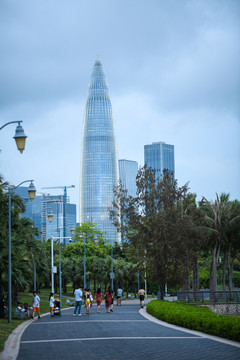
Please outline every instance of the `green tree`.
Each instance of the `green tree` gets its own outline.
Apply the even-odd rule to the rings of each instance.
[[[187,184],[179,188],[171,173],[165,170],[162,179],[156,182],[155,173],[152,169],[145,167],[139,169],[136,182],[137,186],[137,195],[135,198],[127,195],[126,191],[123,191],[120,186],[115,190],[120,199],[121,212],[123,219],[123,225],[119,224],[118,216],[120,211],[117,202],[113,203],[116,210],[110,211],[110,215],[115,225],[124,232],[130,243],[129,252],[134,260],[139,264],[139,268],[147,270],[149,279],[158,283],[160,288],[162,300],[163,299],[165,288],[165,284],[175,285],[181,283],[184,277],[183,267],[187,257],[187,250],[184,240],[185,233],[183,230],[186,220],[183,216],[183,202],[187,199],[188,193],[188,188]]]
[[[220,248],[226,236],[226,231],[230,208],[229,194],[222,193],[220,196],[216,193],[216,200],[212,201],[209,201],[204,197],[201,203],[201,207],[205,210],[208,222],[209,240],[209,246],[211,253],[212,261],[211,259],[210,278],[210,291],[214,292],[217,291],[217,266],[220,252]]]

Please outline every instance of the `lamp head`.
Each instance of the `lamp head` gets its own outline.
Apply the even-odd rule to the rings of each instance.
[[[19,150],[21,154],[25,148],[26,139],[27,137],[24,132],[23,127],[19,123],[23,121],[20,121],[17,126],[15,132],[15,134],[14,138],[18,149]]]
[[[51,224],[53,220],[53,213],[51,209],[50,209],[47,216],[48,216],[48,219]]]
[[[71,228],[70,230],[71,234],[71,237],[73,237],[75,233],[75,228]]]
[[[36,189],[33,183],[33,182],[32,180],[29,186],[28,191],[28,192],[30,200],[33,201],[35,197],[36,191]]]

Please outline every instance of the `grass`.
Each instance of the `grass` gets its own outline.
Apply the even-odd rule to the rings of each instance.
[[[23,320],[17,319],[14,316],[14,309],[18,306],[14,302],[12,305],[12,323],[8,323],[8,316],[7,314],[5,318],[1,319],[0,320],[0,353],[4,348],[4,344],[8,337],[18,325],[25,321],[29,321],[27,319]],[[39,294],[40,300],[41,298],[40,305],[40,312],[41,314],[48,313],[49,311],[49,297],[50,291],[47,290],[49,289],[45,289]],[[20,296],[21,304],[28,303],[29,306],[32,306],[32,297],[33,297],[32,293],[21,293],[19,294]],[[63,297],[62,302],[62,308],[66,308],[65,300]]]

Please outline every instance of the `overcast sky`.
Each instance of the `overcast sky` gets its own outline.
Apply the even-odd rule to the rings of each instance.
[[[96,57],[100,55],[109,87],[115,121],[119,158],[134,160],[143,166],[144,158],[144,145],[159,141],[175,145],[175,171],[180,186],[189,181],[190,190],[198,195],[199,201],[203,195],[210,200],[215,198],[215,193],[228,192],[232,200],[240,197],[240,17],[240,0],[123,0],[119,1],[105,0],[0,0],[0,126],[9,121],[22,120],[27,139],[26,148],[23,154],[19,153],[13,140],[16,125],[10,125],[0,131],[0,172],[4,179],[15,185],[27,179],[34,179],[38,192],[49,192],[41,187],[75,184],[76,188],[68,191],[71,201],[79,205],[79,187],[81,140],[85,104],[91,73]],[[62,194],[61,189],[50,193]]]

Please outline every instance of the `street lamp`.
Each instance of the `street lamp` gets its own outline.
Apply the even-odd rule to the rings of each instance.
[[[5,124],[1,127],[0,126],[0,130],[1,130],[6,126],[10,124],[17,123],[19,123],[18,124],[15,131],[15,136],[13,137],[15,140],[18,150],[19,150],[21,154],[25,148],[26,139],[27,137],[24,132],[23,128],[20,124],[24,121],[21,120],[17,120],[19,121],[12,121]]]
[[[12,298],[11,291],[11,200],[12,190],[16,189],[17,188],[24,183],[30,182],[29,188],[28,189],[28,193],[31,201],[33,201],[34,198],[36,193],[36,189],[33,183],[33,180],[27,180],[20,183],[20,184],[14,187],[8,187],[9,203],[9,291],[8,295],[9,299],[8,300],[9,304],[8,311],[8,322],[10,323],[12,322],[11,305],[11,296]]]
[[[113,246],[111,243],[111,288],[113,292],[113,281],[114,277],[113,268]]]
[[[86,235],[85,233],[84,240],[84,291],[86,288]]]
[[[75,229],[73,228],[71,228],[70,231],[71,235],[71,239],[72,239],[75,233]]]
[[[147,284],[146,269],[146,259],[147,249],[145,249],[144,252],[145,255],[144,256],[145,262],[144,260],[145,272],[144,276],[145,286],[145,295],[147,299]]]
[[[59,290],[60,306],[60,311],[61,309],[62,288],[62,281],[61,264],[61,239],[72,239],[69,237],[53,237],[52,235],[51,240],[51,257],[52,267],[51,271],[52,275],[52,293],[54,293],[54,276],[53,267],[54,269],[53,260],[53,241],[55,240],[59,240]],[[73,230],[73,236],[74,234],[75,230],[74,232]]]
[[[41,214],[44,211],[42,210],[40,211],[36,213],[35,212],[34,214],[32,209],[32,214],[33,228],[35,229],[35,215]],[[34,290],[38,289],[37,288],[36,283],[36,264],[34,260]],[[50,223],[51,223],[53,219],[53,215],[52,210],[50,210],[47,216],[48,216],[48,219]],[[35,231],[34,232],[34,238],[35,236]]]

